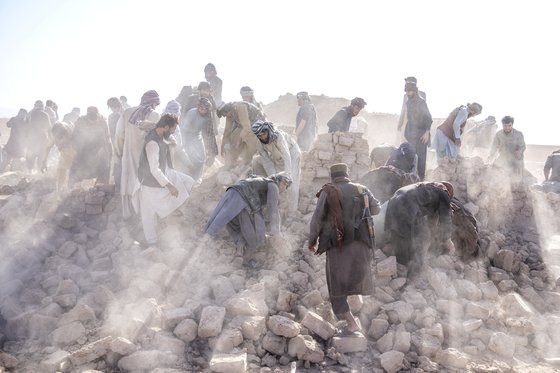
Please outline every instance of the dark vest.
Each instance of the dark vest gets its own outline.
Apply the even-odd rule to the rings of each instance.
[[[151,173],[147,157],[146,148],[146,144],[151,141],[155,141],[159,147],[159,167],[164,174],[167,168],[172,166],[169,149],[168,145],[160,137],[154,129],[146,135],[143,150],[139,161],[138,178],[141,184],[146,186],[162,188],[166,186],[161,186]]]
[[[341,190],[343,198],[342,200],[343,220],[344,231],[343,240],[343,244],[348,244],[354,241],[361,241],[369,245],[369,237],[366,223],[362,218],[364,207],[364,199],[363,192],[367,189],[360,185],[362,189],[362,194],[359,190],[356,183],[346,183],[342,182],[334,184]]]
[[[262,177],[255,177],[253,178],[243,179],[232,185],[227,188],[228,189],[232,188],[238,192],[248,204],[253,213],[259,212],[267,202],[268,183],[273,181],[271,179]]]
[[[464,108],[464,106],[459,106],[452,111],[447,118],[438,128],[442,130],[442,131],[448,138],[452,140],[456,140],[454,136],[453,125],[453,124],[458,113],[461,108]],[[460,133],[462,134],[466,123],[466,119],[465,122],[461,123],[460,128]]]

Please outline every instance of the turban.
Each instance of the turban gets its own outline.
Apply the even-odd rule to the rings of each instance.
[[[260,120],[257,120],[252,126],[251,128],[252,132],[256,135],[264,131],[267,131],[269,136],[267,140],[265,141],[259,139],[261,142],[267,144],[271,142],[276,140],[278,136],[278,132],[275,129],[273,123]]]
[[[172,114],[178,116],[180,115],[181,110],[181,106],[177,101],[173,100],[168,102],[162,114]]]
[[[243,86],[242,88],[241,86],[240,92],[241,96],[250,96],[254,94],[254,91],[248,86]]]
[[[145,119],[160,103],[159,94],[154,90],[149,90],[143,94],[139,107],[132,113],[128,123],[135,124],[141,121],[145,120]]]

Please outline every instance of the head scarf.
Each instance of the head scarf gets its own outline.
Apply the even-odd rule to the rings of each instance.
[[[240,90],[240,95],[243,96],[251,96],[255,93],[254,92],[249,86],[242,86]]]
[[[140,104],[136,110],[132,113],[128,123],[136,124],[141,121],[145,120],[145,119],[160,103],[159,94],[154,90],[149,90],[143,94]]]
[[[172,100],[168,102],[162,114],[172,114],[178,116],[180,115],[181,110],[181,106],[176,100]]]
[[[268,137],[267,141],[264,141],[260,139],[259,140],[263,143],[267,144],[273,141],[275,141],[278,136],[278,132],[277,131],[274,127],[273,123],[260,120],[258,120],[252,125],[251,129],[254,134],[257,135],[263,131],[268,131],[269,136]]]
[[[310,96],[309,98],[308,92],[304,91],[303,91],[296,93],[296,98],[301,99],[305,101],[310,101]]]
[[[412,157],[416,154],[410,143],[406,142],[405,142],[401,144],[398,149],[401,154],[406,157]]]
[[[284,171],[277,173],[270,176],[269,175],[269,179],[270,179],[278,185],[281,181],[285,183],[288,188],[291,185],[293,181],[290,175]]]

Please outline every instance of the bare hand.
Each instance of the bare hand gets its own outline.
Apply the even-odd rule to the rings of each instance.
[[[172,196],[177,197],[178,195],[178,191],[176,187],[173,184],[169,183],[166,186],[169,191],[170,192]]]
[[[455,141],[454,139],[454,144],[459,147],[461,147],[461,141],[460,139],[456,139]]]
[[[448,250],[450,255],[453,255],[455,252],[455,246],[451,239],[448,239],[445,243],[445,245],[447,249]]]
[[[430,132],[428,131],[427,131],[422,135],[421,140],[421,141],[423,144],[427,144],[429,140],[430,136]]]

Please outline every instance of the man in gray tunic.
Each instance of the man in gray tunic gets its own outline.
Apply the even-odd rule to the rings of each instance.
[[[268,177],[256,177],[244,179],[228,187],[225,194],[218,203],[204,229],[205,233],[214,236],[226,225],[238,251],[245,249],[254,250],[265,244],[266,234],[264,207],[268,213],[269,232],[272,236],[280,233],[280,215],[278,207],[279,194],[283,192],[291,185],[292,181],[288,174],[279,173]]]
[[[296,118],[296,135],[298,144],[301,150],[306,151],[310,150],[311,147],[315,141],[317,134],[317,116],[315,108],[307,92],[304,91],[297,93],[296,97],[299,108]]]
[[[497,152],[499,154],[494,163],[495,166],[506,169],[514,177],[521,180],[524,168],[524,153],[526,146],[522,132],[519,131],[513,128],[514,118],[510,116],[505,116],[502,120],[503,129],[497,132],[494,138],[488,160],[491,161]]]
[[[206,158],[206,153],[205,144],[203,140],[203,134],[209,128],[213,128],[212,118],[210,112],[212,105],[208,99],[201,97],[197,107],[189,110],[185,116],[181,120],[181,133],[184,149],[188,156],[191,164],[190,176],[197,180],[201,178]]]

